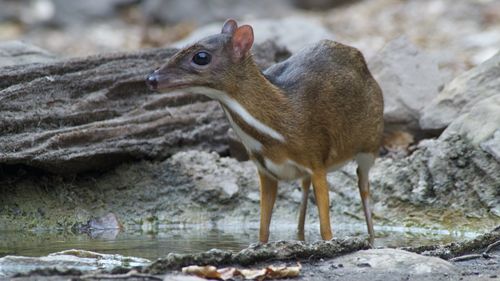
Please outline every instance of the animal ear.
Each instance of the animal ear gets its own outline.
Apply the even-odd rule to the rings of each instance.
[[[254,39],[253,30],[251,26],[247,25],[244,25],[237,28],[234,33],[232,37],[232,45],[234,57],[237,59],[243,58],[248,51],[249,51],[253,44]]]
[[[232,35],[235,31],[237,28],[237,22],[233,19],[227,19],[223,25],[221,33],[224,34],[228,34]]]

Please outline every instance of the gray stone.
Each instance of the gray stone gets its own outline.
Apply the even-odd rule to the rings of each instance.
[[[440,137],[442,139],[447,138],[450,136],[458,134],[462,135],[472,142],[472,144],[477,145],[491,138],[496,131],[500,129],[500,93],[484,98],[473,105],[465,112],[452,121]]]
[[[20,41],[5,41],[0,43],[0,67],[33,63],[44,63],[53,62],[57,60],[56,56],[47,51],[32,45],[30,45]]]
[[[408,276],[418,279],[438,274],[442,276],[455,277],[459,277],[458,268],[449,262],[435,257],[430,257],[396,249],[371,249],[367,250],[362,250],[333,259],[331,262],[335,264],[343,264],[343,271],[349,271],[353,269],[359,274],[362,272],[367,275],[383,272],[387,274],[399,276],[401,278]]]
[[[99,230],[107,230],[118,229],[122,228],[122,227],[117,217],[114,213],[108,213],[107,215],[97,218],[93,218],[93,219],[89,221],[89,227],[90,229]]]
[[[446,85],[439,95],[428,104],[421,113],[420,124],[423,129],[444,129],[451,123],[465,113],[469,112],[479,101],[498,94],[500,89],[500,53],[499,53],[480,65],[460,75]]]
[[[240,188],[238,184],[238,177],[242,174],[247,174],[243,167],[237,167],[230,169],[225,169],[225,167],[234,166],[234,160],[229,158],[222,158],[216,153],[201,153],[197,151],[187,151],[175,154],[170,160],[172,164],[179,167],[189,177],[193,179],[197,189],[200,194],[196,199],[199,203],[218,202],[223,204],[234,198],[240,192]]]
[[[418,121],[422,110],[428,102],[438,95],[439,88],[442,84],[442,78],[438,68],[437,61],[432,57],[420,50],[405,37],[400,37],[390,42],[373,58],[368,63],[369,68],[381,87],[384,94],[384,118],[387,130],[402,129],[419,130]]]
[[[60,271],[63,271],[71,269],[78,270],[82,272],[87,272],[99,270],[110,270],[117,267],[129,268],[148,265],[152,262],[142,258],[122,256],[115,254],[103,254],[89,251],[73,249],[55,253],[42,257],[7,256],[0,258],[0,277],[7,277],[21,273],[27,273],[34,270],[39,270],[55,268]]]
[[[395,202],[407,202],[415,206],[426,207],[428,212],[431,208],[444,209],[454,217],[454,224],[460,225],[460,213],[467,216],[488,219],[500,205],[500,163],[466,138],[459,135],[452,135],[445,139],[422,141],[415,152],[411,155],[402,159],[384,159],[377,163],[371,172],[374,189],[375,201],[384,202],[384,204],[398,204]],[[418,216],[419,208],[405,210],[409,214],[415,212],[414,216]],[[421,216],[421,223],[425,223],[426,216]]]

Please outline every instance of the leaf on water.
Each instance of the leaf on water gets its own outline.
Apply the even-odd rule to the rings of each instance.
[[[301,265],[299,262],[296,266],[285,266],[287,265],[277,266],[271,265],[265,268],[259,269],[239,269],[232,267],[218,269],[214,266],[200,266],[194,265],[182,268],[182,272],[186,274],[192,274],[208,279],[228,280],[240,275],[247,280],[266,280],[296,277],[300,275]]]

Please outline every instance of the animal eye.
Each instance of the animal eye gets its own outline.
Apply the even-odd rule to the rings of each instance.
[[[201,52],[196,53],[193,58],[192,60],[195,64],[200,65],[207,65],[211,60],[211,55],[208,53],[204,51],[199,51]]]

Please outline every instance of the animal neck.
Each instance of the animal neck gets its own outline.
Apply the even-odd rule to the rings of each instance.
[[[285,124],[286,120],[292,120],[287,115],[289,111],[289,101],[280,88],[271,83],[261,72],[251,58],[248,58],[235,74],[237,83],[233,83],[228,89],[228,97],[231,101],[240,105],[243,110],[233,107],[223,100],[220,101],[228,110],[235,123],[244,129],[248,126],[253,128],[253,134],[258,132],[280,142],[284,142],[287,128]],[[249,116],[244,116],[248,113]]]
[[[246,60],[236,69],[232,71],[233,75],[228,81],[222,81],[224,91],[197,87],[192,90],[206,95],[217,100],[221,103],[228,118],[236,132],[242,139],[247,138],[252,149],[259,150],[267,142],[276,142],[285,143],[287,132],[286,120],[292,120],[287,115],[289,111],[288,100],[281,90],[266,79],[250,57]]]

